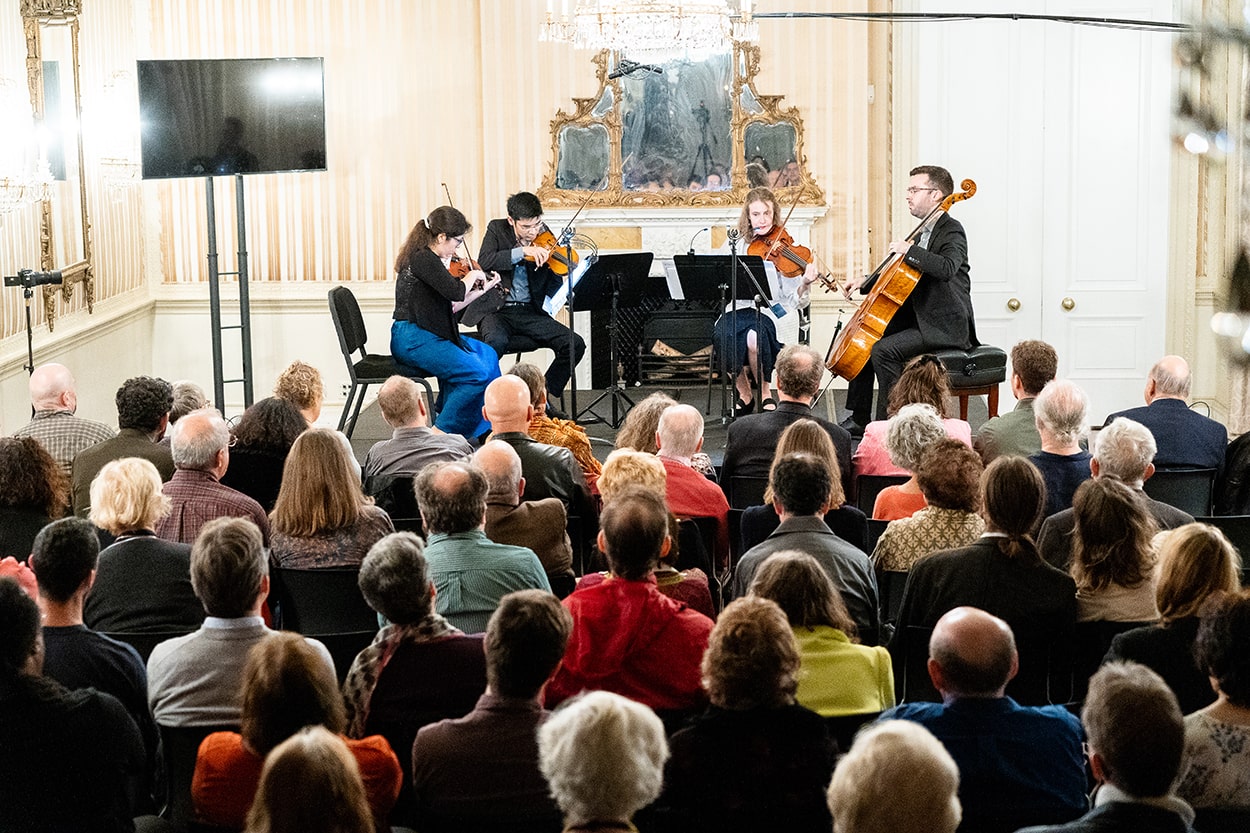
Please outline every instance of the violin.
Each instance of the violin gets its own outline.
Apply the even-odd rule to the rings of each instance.
[[[457,254],[452,256],[447,268],[451,275],[458,280],[463,278],[473,271],[481,271],[480,265],[470,257],[462,257]]]
[[[755,237],[748,245],[746,254],[760,257],[773,262],[779,274],[788,278],[794,278],[803,275],[814,256],[809,248],[795,243],[793,238],[783,226],[775,226],[768,234]],[[817,278],[826,289],[833,290],[836,285],[826,275],[818,274]]]
[[[580,260],[578,253],[571,248],[566,248],[560,245],[554,233],[544,224],[542,229],[530,245],[548,250],[549,254],[546,264],[557,276],[564,277],[570,274],[576,267]],[[527,254],[524,259],[531,262],[535,262],[535,258]]]

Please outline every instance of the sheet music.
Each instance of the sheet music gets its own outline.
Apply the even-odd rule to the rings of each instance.
[[[594,256],[581,258],[571,274],[569,280],[564,281],[553,295],[545,299],[542,306],[546,312],[554,317],[559,310],[564,306],[567,300],[570,282],[575,289],[582,276],[592,263]]]

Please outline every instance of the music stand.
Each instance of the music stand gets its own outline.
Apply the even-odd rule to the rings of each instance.
[[[599,255],[595,263],[584,272],[576,285],[576,309],[570,304],[570,312],[611,309],[609,328],[610,364],[610,386],[580,412],[574,415],[574,419],[581,421],[583,415],[589,413],[597,421],[606,421],[614,430],[620,427],[625,415],[620,412],[621,400],[627,403],[626,412],[635,404],[624,391],[619,373],[618,310],[622,306],[640,306],[654,256],[651,252],[636,253]],[[612,420],[601,419],[594,411],[595,406],[606,398],[612,398]]]
[[[673,260],[686,300],[717,300],[723,312],[730,300],[751,302],[756,306],[757,332],[759,327],[760,306],[753,302],[762,297],[765,306],[772,296],[763,259],[758,256],[724,255],[675,255]],[[731,383],[728,374],[721,372],[721,387],[722,421],[726,423],[732,419],[728,409],[728,390]],[[737,330],[737,316],[746,312],[735,307],[725,314],[733,317],[733,330]],[[756,396],[758,401],[763,381],[757,379]],[[745,280],[739,277],[739,269],[746,274]],[[724,345],[714,345],[714,349],[724,349]]]

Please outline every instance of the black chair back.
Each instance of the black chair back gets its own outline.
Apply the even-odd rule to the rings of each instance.
[[[1242,557],[1243,569],[1243,587],[1246,583],[1244,577],[1246,568],[1250,566],[1250,515],[1234,515],[1232,516],[1195,516],[1196,521],[1212,525],[1221,530]]]
[[[1218,808],[1195,808],[1196,818],[1193,826],[1195,830],[1205,833],[1244,833],[1250,829],[1250,808],[1242,807],[1222,807]]]
[[[855,505],[871,519],[875,502],[879,493],[889,486],[902,484],[911,478],[906,475],[860,475],[855,478],[856,501]]]
[[[1211,514],[1211,509],[1216,469],[1183,469],[1159,470],[1143,484],[1143,489],[1149,497],[1177,508],[1194,516],[1207,516]]]
[[[194,817],[194,810],[191,794],[191,786],[200,744],[211,733],[222,731],[239,731],[237,726],[213,726],[173,727],[158,724],[160,739],[160,765],[165,791],[165,802],[161,815],[178,831],[187,831]]]
[[[902,694],[901,700],[905,702],[940,702],[942,698],[929,677],[928,668],[929,641],[932,634],[933,628],[912,625],[907,627],[903,663],[903,681],[901,686],[896,683],[896,688],[901,690]]]
[[[878,541],[890,522],[886,520],[867,518],[867,547],[865,550],[866,554],[871,555],[874,551]]]
[[[357,351],[364,352],[367,334],[360,308],[356,298],[350,289],[343,286],[331,288],[328,293],[331,315],[339,340],[340,348],[351,365],[351,355]]]
[[[294,569],[275,567],[271,571],[271,582],[281,613],[280,624],[282,628],[311,636],[369,630],[377,631],[377,614],[366,603],[358,585],[358,568]]]
[[[734,475],[730,478],[728,500],[732,508],[743,509],[764,504],[764,494],[768,484],[768,477],[762,477]]]
[[[905,571],[892,571],[876,570],[881,623],[885,625],[890,625],[890,632],[893,633],[893,624],[897,621],[903,593],[909,573]]]
[[[840,753],[845,753],[851,746],[856,735],[863,726],[873,722],[880,716],[881,712],[869,712],[866,713],[826,717],[825,722],[829,734],[836,742]]]
[[[185,635],[192,631],[173,631],[171,632],[139,633],[131,632],[106,632],[104,635],[132,646],[139,653],[141,660],[146,664],[155,646],[164,641]]]
[[[1075,628],[1074,641],[1070,651],[1072,659],[1072,692],[1069,699],[1082,702],[1087,691],[1089,680],[1101,664],[1114,637],[1127,631],[1155,623],[1146,621],[1130,622],[1098,621],[1077,622]]]
[[[414,491],[414,476],[409,474],[398,474],[396,475],[370,475],[365,477],[362,486],[365,494],[374,499],[376,505],[393,518],[416,518],[420,514]]]

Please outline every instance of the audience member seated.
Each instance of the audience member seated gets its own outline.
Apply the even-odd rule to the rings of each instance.
[[[11,556],[0,559],[0,578],[7,578],[14,581],[33,599],[38,599],[38,591],[37,580],[33,571],[25,562],[20,562]]]
[[[743,555],[735,570],[733,592],[735,597],[746,596],[757,570],[776,552],[795,550],[815,556],[843,598],[864,644],[876,645],[879,637],[878,596],[875,574],[866,554],[835,535],[823,521],[833,481],[831,473],[823,460],[808,454],[789,454],[775,464],[771,481],[774,505],[781,520],[780,525],[767,539]]]
[[[83,601],[92,584],[99,551],[98,540],[93,526],[84,519],[68,518],[51,523],[37,536],[31,562],[39,577],[39,596],[43,615],[44,675],[73,690],[91,687],[116,697],[126,709],[140,731],[150,762],[156,751],[157,731],[147,704],[147,676],[143,662],[134,648],[89,629],[83,624]]]
[[[32,437],[47,451],[62,471],[68,485],[74,458],[85,449],[116,436],[114,429],[101,423],[75,416],[78,403],[74,378],[68,368],[61,364],[51,363],[36,367],[29,378],[30,399],[33,414],[30,422],[13,433],[16,438]]]
[[[1145,426],[1125,418],[1119,418],[1109,426],[1102,429],[1096,435],[1090,469],[1094,478],[1111,477],[1131,487],[1142,501],[1160,529],[1172,529],[1194,521],[1193,517],[1179,509],[1152,499],[1142,491],[1143,483],[1156,471],[1151,461],[1155,455],[1155,440]],[[1071,561],[1075,538],[1075,517],[1072,509],[1067,509],[1045,519],[1038,537],[1038,546],[1044,558],[1059,569],[1067,571]]]
[[[472,712],[462,718],[446,720],[421,728],[412,749],[416,824],[423,833],[506,828],[513,831],[558,830],[561,816],[539,768],[537,730],[550,716],[541,705],[543,689],[563,657],[572,627],[571,617],[554,595],[531,589],[506,595],[489,621],[485,638],[487,688]]]
[[[170,434],[175,423],[184,416],[194,411],[209,407],[211,403],[202,387],[194,382],[186,380],[179,380],[171,384],[172,398],[167,429],[165,435],[158,443],[168,449],[171,443]]]
[[[1176,695],[1183,713],[1189,714],[1211,704],[1216,698],[1206,669],[1199,666],[1193,653],[1199,625],[1199,613],[1211,597],[1220,593],[1236,593],[1240,588],[1241,558],[1221,531],[1210,525],[1194,523],[1158,535],[1155,539],[1159,563],[1156,600],[1160,615],[1160,622],[1115,635],[1105,661],[1126,660],[1142,663],[1159,673]]]
[[[1023,340],[1014,345],[1011,351],[1011,372],[1010,385],[1017,402],[1013,410],[1003,415],[992,417],[979,427],[974,439],[974,446],[987,464],[997,457],[1006,455],[1031,456],[1041,451],[1041,438],[1035,423],[1034,401],[1046,384],[1055,378],[1058,364],[1057,353],[1051,345],[1041,340]]]
[[[1091,454],[1080,447],[1080,442],[1087,429],[1086,420],[1088,398],[1081,388],[1068,380],[1054,380],[1046,385],[1036,399],[1034,406],[1036,424],[1041,440],[1041,450],[1029,458],[1040,470],[1046,484],[1046,506],[1043,517],[1048,517],[1072,506],[1072,499],[1077,487],[1091,476],[1090,466]]]
[[[464,460],[472,453],[472,447],[463,436],[433,430],[430,426],[429,411],[420,387],[410,378],[396,375],[389,378],[379,390],[377,401],[383,418],[392,429],[392,438],[375,443],[367,453],[362,471],[364,478],[414,476],[430,463]]]
[[[660,417],[664,410],[678,402],[667,394],[657,391],[644,398],[629,409],[615,439],[615,448],[635,450],[653,455],[657,453],[656,434]],[[716,469],[707,453],[699,452],[691,456],[691,466],[706,476],[716,477]]]
[[[86,518],[90,508],[90,485],[99,471],[107,462],[125,457],[139,457],[153,462],[164,481],[168,481],[175,472],[170,450],[158,444],[165,432],[172,403],[172,387],[163,379],[141,376],[126,380],[118,390],[115,399],[120,430],[117,435],[80,451],[74,458],[72,466],[72,498],[74,514]]]
[[[1000,455],[986,468],[981,481],[981,499],[987,533],[965,548],[934,553],[915,564],[910,572],[899,611],[898,627],[890,647],[897,675],[907,649],[908,626],[932,628],[947,611],[963,606],[976,607],[1006,621],[1021,648],[1018,684],[1041,697],[1028,697],[1028,702],[1045,702],[1048,661],[1047,643],[1064,646],[1072,640],[1076,618],[1076,588],[1072,577],[1042,561],[1031,536],[1044,505],[1044,485],[1039,471],[1026,458]]]
[[[1109,478],[1100,478],[1086,482],[1078,489],[1073,506],[1076,521],[1073,559],[1070,570],[1077,586],[1078,621],[1144,622],[1158,620],[1159,612],[1155,599],[1154,554],[1151,541],[1157,529],[1142,501],[1130,487]]]
[[[243,671],[249,649],[275,632],[266,627],[260,613],[269,590],[268,564],[259,530],[250,520],[239,518],[219,518],[205,524],[191,551],[191,581],[207,615],[201,628],[193,633],[162,642],[155,647],[148,661],[149,701],[157,724],[174,727],[238,725]],[[308,640],[323,658],[327,667],[333,670],[333,662],[327,649],[319,642]]]
[[[563,662],[546,689],[546,704],[555,705],[585,689],[603,689],[625,695],[658,711],[686,711],[704,703],[699,666],[713,624],[709,618],[659,592],[653,572],[660,558],[672,544],[668,531],[668,508],[657,493],[634,489],[614,497],[604,508],[597,542],[607,558],[613,580],[577,590],[562,602],[572,615],[574,627]]]
[[[355,659],[343,685],[348,737],[361,738],[380,733],[397,753],[404,772],[404,784],[395,816],[402,818],[411,812],[413,742],[419,729],[428,724],[469,714],[487,683],[481,635],[467,636],[433,610],[435,592],[421,538],[410,532],[397,532],[376,543],[360,566],[359,585],[366,602],[389,623]]]
[[[1215,515],[1250,515],[1250,433],[1243,433],[1229,444],[1225,453],[1225,459],[1215,483],[1213,501]]]
[[[266,759],[248,818],[246,833],[350,833],[375,829],[366,788],[356,761],[344,740],[322,726],[307,726],[276,747]]]
[[[959,795],[964,815],[964,829],[981,833],[1009,833],[1026,824],[1063,822],[1078,817],[1086,808],[1086,779],[1082,750],[1081,723],[1063,706],[1022,707],[1005,694],[1008,683],[1018,672],[1018,659],[1013,633],[1006,622],[974,607],[958,607],[943,615],[936,624],[929,643],[928,674],[942,698],[942,703],[915,702],[903,704],[883,714],[882,719],[904,719],[920,723],[942,742],[960,769]]]
[[[852,437],[846,429],[816,415],[810,405],[818,394],[825,367],[823,357],[813,348],[803,345],[788,345],[777,354],[776,369],[779,402],[775,410],[742,416],[729,425],[721,474],[722,483],[729,485],[733,476],[767,478],[781,432],[792,423],[803,418],[814,420],[824,429],[835,446],[844,493],[851,491],[851,461]]]
[[[663,792],[655,807],[664,829],[686,831],[766,831],[783,819],[786,831],[828,833],[831,821],[823,795],[832,774],[836,745],[830,741],[823,719],[794,700],[801,666],[798,648],[784,614],[776,604],[764,598],[750,597],[736,600],[724,610],[712,632],[702,665],[704,685],[712,704],[706,712],[672,736]]]
[[[566,448],[538,442],[527,433],[533,414],[528,387],[520,377],[508,375],[497,378],[487,386],[484,396],[483,416],[491,423],[492,439],[506,442],[514,448],[522,462],[522,472],[527,484],[526,499],[534,501],[555,496],[563,502],[569,515],[581,518],[586,546],[592,546],[597,519],[597,512],[585,477],[572,452]]]
[[[713,558],[716,565],[727,565],[729,561],[728,504],[723,492],[716,484],[695,470],[691,464],[691,456],[702,449],[704,425],[701,413],[690,405],[678,404],[669,407],[661,415],[656,434],[657,455],[666,470],[666,498],[669,509],[679,518],[710,517],[716,520],[716,530]]]
[[[679,570],[676,565],[680,563],[691,563],[686,556],[687,549],[698,550],[700,554],[694,561],[708,567],[706,553],[701,551],[702,541],[696,536],[679,546],[680,526],[674,515],[669,511],[668,533],[671,543],[669,551],[661,556],[653,572],[658,589],[667,596],[685,604],[711,618],[716,618],[707,571],[698,567]],[[605,506],[617,497],[631,489],[641,488],[658,495],[666,493],[667,473],[662,463],[654,455],[628,449],[617,449],[607,456],[599,481],[600,493]],[[587,573],[577,583],[578,588],[595,586],[610,577],[609,571]]]
[[[335,431],[312,427],[297,438],[286,460],[281,488],[271,516],[272,539],[269,558],[275,566],[299,569],[358,566],[372,545],[395,530],[388,515],[362,493],[360,482]]]
[[[567,528],[567,515],[563,503],[557,498],[523,501],[525,486],[520,459],[511,445],[491,439],[473,455],[473,461],[485,476],[488,484],[485,532],[487,538],[496,543],[529,549],[537,555],[553,587],[564,581],[566,594],[573,583],[573,554]]]
[[[111,695],[89,688],[71,691],[43,674],[44,654],[38,606],[15,581],[5,578],[0,579],[0,773],[0,816],[6,829],[29,831],[103,833],[133,829],[132,788],[140,783],[145,770],[145,756],[141,734],[121,703]]]
[[[316,427],[321,416],[324,398],[324,386],[321,374],[316,368],[304,362],[295,360],[281,373],[276,381],[273,396],[286,400],[298,409],[309,427]],[[361,467],[355,456],[350,440],[340,431],[334,431],[347,453],[357,477],[361,478]]]
[[[84,619],[90,628],[109,633],[156,633],[189,632],[201,626],[205,611],[191,583],[191,545],[162,540],[153,532],[158,522],[169,510],[170,500],[163,494],[160,476],[153,463],[141,458],[123,458],[106,464],[92,483],[90,521],[114,537],[114,542],[101,552],[95,579],[84,605]]]
[[[484,474],[473,463],[432,463],[417,476],[415,488],[427,537],[424,553],[436,591],[436,610],[452,625],[467,633],[483,633],[491,615],[504,595],[517,590],[530,589],[550,590],[550,584],[542,564],[530,548],[497,543],[488,539],[485,533],[486,505],[488,483]]]
[[[751,586],[751,595],[771,600],[785,612],[797,644],[800,660],[796,699],[799,704],[826,717],[879,712],[894,705],[894,682],[890,656],[886,648],[860,645],[853,622],[840,595],[820,565],[812,556],[795,550],[772,555],[757,572]]]
[[[1220,807],[1250,809],[1250,657],[1250,592],[1242,591],[1228,594],[1212,604],[1204,612],[1195,645],[1196,660],[1210,676],[1210,683],[1217,696],[1214,703],[1185,717],[1185,753],[1182,774],[1176,789],[1179,796],[1196,808]]]
[[[827,793],[835,833],[955,833],[963,814],[957,794],[959,772],[949,753],[924,727],[908,721],[890,720],[876,723],[858,733],[849,751],[839,760]]]
[[[1144,392],[1145,405],[1111,414],[1106,421],[1107,426],[1118,417],[1126,417],[1145,425],[1154,437],[1157,447],[1154,463],[1158,469],[1191,468],[1220,468],[1224,462],[1228,438],[1225,426],[1188,408],[1191,378],[1188,363],[1181,356],[1165,356],[1150,369]]]
[[[984,469],[979,455],[961,441],[947,438],[930,445],[923,453],[914,475],[927,504],[910,517],[891,521],[880,537],[872,555],[875,568],[885,571],[908,571],[917,561],[933,552],[970,545],[984,533],[986,524],[978,513],[980,503],[979,482]]]
[[[799,419],[785,428],[777,442],[775,454],[768,476],[771,482],[773,468],[778,460],[790,453],[808,453],[824,460],[829,467],[833,483],[829,499],[830,509],[825,513],[824,520],[834,534],[861,550],[865,550],[867,545],[867,519],[863,512],[846,501],[836,450],[826,431],[811,419]],[[765,505],[746,508],[741,519],[741,551],[746,552],[769,536],[781,522],[774,507],[771,486],[767,486],[763,496]]]
[[[298,634],[282,631],[254,645],[247,656],[242,679],[241,732],[210,733],[200,746],[191,788],[197,820],[217,827],[241,829],[255,797],[265,759],[274,748],[306,726],[321,726],[339,735],[345,727],[344,705],[333,670],[326,667],[320,654]],[[378,830],[389,829],[388,817],[400,792],[402,775],[400,763],[385,739],[376,735],[360,739],[344,739],[360,771],[372,817]]]
[[[592,488],[601,471],[601,465],[594,455],[584,428],[571,419],[554,418],[548,414],[548,395],[546,379],[542,371],[535,365],[519,361],[509,370],[509,374],[517,376],[525,382],[530,392],[530,401],[534,411],[527,433],[538,442],[568,448],[573,454]]]
[[[553,714],[538,730],[539,767],[564,818],[564,830],[568,833],[635,829],[632,824],[633,815],[653,802],[661,792],[668,749],[663,723],[649,708],[622,696],[603,691],[591,691]]]
[[[947,436],[972,447],[971,427],[968,422],[947,416],[946,404],[950,396],[948,376],[945,366],[933,354],[923,354],[910,360],[889,394],[887,412],[892,419],[905,404],[929,404],[942,419]],[[894,464],[886,448],[885,439],[891,420],[874,420],[864,427],[864,435],[855,449],[852,459],[853,475],[909,475],[910,471]]]
[[[301,413],[288,401],[274,397],[266,397],[245,410],[231,430],[230,457],[228,467],[219,482],[252,498],[267,512],[272,511],[282,483],[284,465],[293,443],[308,427]]]
[[[1095,779],[1101,784],[1093,796],[1094,808],[1080,818],[1067,824],[1026,828],[1018,833],[1140,833],[1169,831],[1192,833],[1193,809],[1171,791],[1182,764],[1186,730],[1176,699],[1161,678],[1147,667],[1131,663],[1114,663],[1103,666],[1092,679],[1081,713],[1090,768]]]
[[[172,435],[172,449],[176,471],[162,489],[170,501],[169,512],[160,519],[155,531],[161,539],[192,544],[207,521],[222,517],[237,517],[249,519],[260,531],[267,547],[270,533],[269,520],[261,506],[253,499],[219,482],[228,467],[230,456],[230,436],[228,427],[220,413],[214,409],[204,409],[184,416],[176,425]]]
[[[49,452],[33,437],[14,438],[0,437],[0,558],[10,557],[25,563],[37,533],[54,519],[63,516],[68,505],[69,481]]]
[[[914,473],[926,448],[947,437],[937,410],[926,404],[905,405],[890,421],[885,441],[892,462],[912,475],[905,483],[886,487],[876,496],[872,518],[879,520],[894,520],[909,517],[927,505]]]

